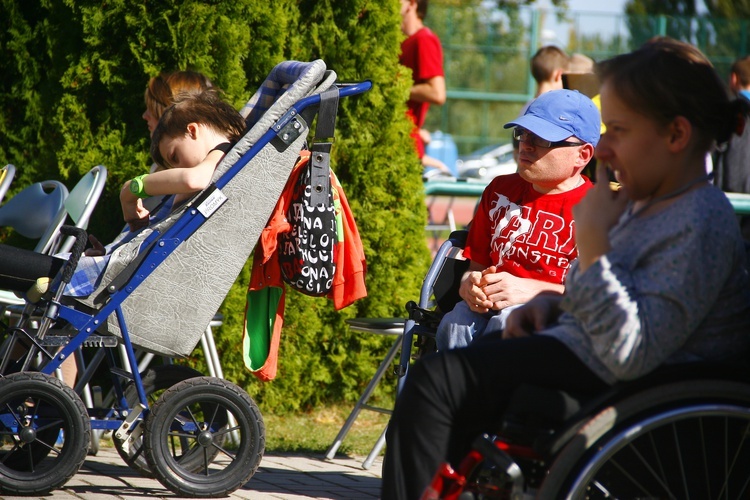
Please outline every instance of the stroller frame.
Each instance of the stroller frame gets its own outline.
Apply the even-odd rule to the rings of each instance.
[[[236,161],[208,187],[191,199],[172,225],[162,232],[154,231],[142,242],[137,257],[107,285],[108,298],[94,312],[82,311],[62,300],[63,284],[46,304],[38,331],[28,332],[22,328],[8,329],[11,340],[8,354],[16,342],[23,340],[29,344],[20,372],[4,376],[10,356],[0,361],[0,491],[19,494],[41,494],[61,486],[76,472],[84,460],[92,430],[110,430],[127,448],[141,439],[147,461],[157,479],[174,492],[188,496],[212,497],[223,496],[245,484],[253,475],[262,457],[265,439],[262,418],[257,406],[243,390],[227,381],[213,377],[192,378],[181,382],[165,391],[156,403],[150,404],[138,366],[136,351],[122,304],[180,245],[191,237],[228,199],[221,190],[265,147],[271,143],[279,150],[301,145],[323,99],[320,93],[299,99]],[[124,346],[128,366],[120,369],[111,350],[96,356],[90,367],[93,371],[105,356],[108,361],[117,401],[116,408],[86,408],[76,393],[52,376],[62,363],[84,346],[113,347],[119,341]],[[69,281],[86,244],[86,231],[66,228],[62,231],[77,238],[71,258],[62,271],[64,284]],[[46,431],[45,426],[66,431],[62,438],[73,446],[56,450],[38,438]],[[371,81],[350,84],[336,84],[332,86],[340,97],[352,96],[370,90]],[[114,315],[120,338],[95,333],[109,322]],[[238,433],[240,441],[234,453],[223,445],[225,439]],[[67,323],[62,337],[47,335],[60,319]],[[30,372],[32,362],[40,353],[44,360],[38,370]],[[183,447],[177,456],[169,450],[176,440]],[[43,404],[52,407],[63,424],[52,423],[54,411],[42,408]],[[121,381],[121,377],[131,381],[129,399]],[[87,370],[82,376],[79,386],[88,382],[93,374]],[[217,466],[214,460],[218,455],[230,464]],[[186,435],[194,435],[195,443],[185,445]],[[79,427],[75,421],[77,416],[84,420]],[[54,465],[46,466],[49,454]]]

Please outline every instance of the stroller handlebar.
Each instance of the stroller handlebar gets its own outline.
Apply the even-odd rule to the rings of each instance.
[[[85,249],[88,239],[87,230],[73,226],[69,226],[65,225],[60,228],[60,231],[63,235],[75,237],[75,241],[71,250],[71,254],[69,259],[63,270],[62,281],[66,284],[70,282],[79,260]]]

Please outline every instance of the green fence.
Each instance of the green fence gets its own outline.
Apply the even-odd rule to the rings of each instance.
[[[570,53],[580,52],[598,61],[633,49],[654,35],[667,35],[695,44],[710,58],[722,76],[727,77],[732,60],[750,53],[750,20],[730,20],[705,17],[633,16],[571,11],[564,13],[555,10],[524,8],[506,11],[486,6],[468,7],[448,7],[432,4],[425,23],[440,36],[443,45],[448,96],[445,106],[431,108],[427,118],[426,128],[431,131],[439,130],[452,135],[462,155],[485,145],[510,141],[510,132],[501,126],[516,116],[525,102],[533,96],[535,85],[529,71],[529,60],[536,50],[543,45],[556,44]]]

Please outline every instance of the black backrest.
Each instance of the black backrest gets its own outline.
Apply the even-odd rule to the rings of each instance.
[[[452,232],[449,238],[456,252],[451,252],[444,260],[440,271],[433,285],[433,292],[436,304],[440,312],[445,313],[451,311],[458,302],[462,300],[458,293],[460,284],[461,277],[468,268],[470,261],[456,258],[459,250],[464,248],[468,231],[464,230]]]

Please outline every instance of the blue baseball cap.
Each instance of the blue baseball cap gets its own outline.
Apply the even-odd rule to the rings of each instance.
[[[600,138],[601,120],[599,110],[590,98],[574,90],[561,89],[547,92],[542,94],[531,102],[523,115],[504,125],[504,128],[521,127],[546,140],[554,142],[561,141],[573,136],[585,142],[596,146]]]

